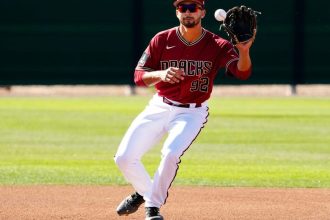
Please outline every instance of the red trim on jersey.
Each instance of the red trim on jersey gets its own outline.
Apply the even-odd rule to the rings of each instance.
[[[147,86],[144,82],[142,78],[142,77],[145,73],[145,71],[143,70],[135,70],[134,75],[134,81],[137,86],[142,86],[147,87]]]
[[[251,76],[252,70],[252,65],[248,70],[244,71],[240,71],[237,67],[237,62],[239,61],[235,60],[236,61],[232,62],[228,65],[227,73],[228,75],[232,75],[238,79],[242,80],[246,80]]]

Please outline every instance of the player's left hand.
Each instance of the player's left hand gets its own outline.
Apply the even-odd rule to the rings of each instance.
[[[241,52],[249,52],[249,50],[253,43],[255,39],[256,34],[256,30],[254,30],[254,33],[252,38],[247,41],[238,43],[234,46]]]

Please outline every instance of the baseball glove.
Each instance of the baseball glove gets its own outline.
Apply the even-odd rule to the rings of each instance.
[[[247,6],[241,5],[243,6],[236,6],[232,8],[228,11],[224,20],[222,26],[229,37],[231,41],[234,45],[250,40],[250,39],[255,37],[255,35],[257,28],[257,14],[262,14],[259,12],[255,11],[250,8],[245,7]]]

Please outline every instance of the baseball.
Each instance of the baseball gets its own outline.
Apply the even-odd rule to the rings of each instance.
[[[226,15],[226,11],[222,9],[217,9],[214,14],[215,19],[218,21],[223,21],[225,19]]]

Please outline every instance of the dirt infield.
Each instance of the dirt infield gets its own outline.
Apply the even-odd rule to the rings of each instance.
[[[250,220],[266,220],[270,219],[275,220],[290,220],[294,219],[305,220],[323,220],[330,219],[330,189],[275,189],[202,187],[182,187],[174,186],[170,191],[170,195],[166,204],[162,207],[161,211],[165,219],[170,220],[232,220]],[[127,186],[118,187],[114,186],[2,186],[0,189],[0,219],[3,220],[25,219],[30,220],[71,219],[106,220],[125,220],[144,219],[144,210],[142,206],[138,212],[126,217],[121,217],[117,216],[115,209],[119,202],[127,195],[131,192],[132,188]]]

